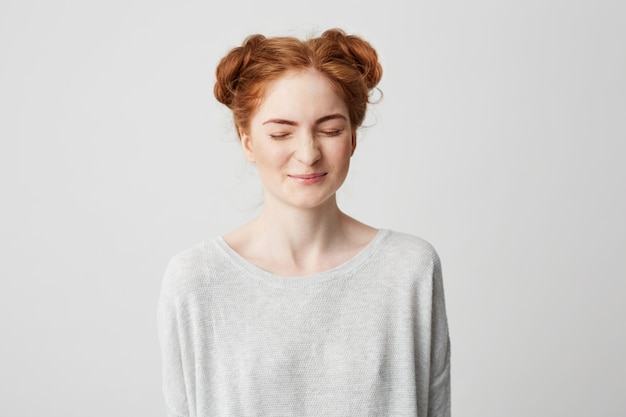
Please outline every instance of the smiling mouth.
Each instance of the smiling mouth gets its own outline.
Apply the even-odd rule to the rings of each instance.
[[[298,179],[304,179],[304,180],[308,179],[312,179],[322,177],[328,174],[325,172],[322,173],[305,174],[301,175],[289,175],[290,177]]]
[[[320,173],[289,175],[289,178],[296,183],[307,186],[311,186],[323,182],[328,172],[320,172]]]

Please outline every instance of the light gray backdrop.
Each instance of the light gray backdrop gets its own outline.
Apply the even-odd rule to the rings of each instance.
[[[212,99],[213,72],[219,58],[251,33],[303,36],[336,26],[365,37],[379,50],[385,73],[380,87],[385,98],[371,110],[339,202],[347,212],[372,225],[413,233],[432,242],[442,258],[453,348],[453,410],[455,416],[621,416],[626,412],[625,371],[626,180],[626,7],[624,1],[393,1],[237,2],[120,0],[112,1],[4,1],[0,2],[0,178],[1,184],[0,249],[0,416],[164,416],[160,386],[160,361],[155,322],[160,281],[168,259],[175,253],[202,240],[225,233],[255,215],[262,195],[253,170],[243,161],[228,114]]]

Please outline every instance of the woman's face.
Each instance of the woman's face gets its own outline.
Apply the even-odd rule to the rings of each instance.
[[[346,103],[333,89],[328,79],[315,70],[306,70],[287,73],[270,85],[262,103],[250,121],[248,132],[240,132],[243,148],[247,158],[256,164],[260,178],[264,186],[266,203],[278,203],[301,208],[315,208],[335,199],[335,194],[347,176],[350,159],[355,147],[355,134],[352,130]]]

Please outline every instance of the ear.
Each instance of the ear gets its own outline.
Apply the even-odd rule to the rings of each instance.
[[[239,134],[242,147],[244,154],[249,161],[254,163],[255,159],[251,141],[250,137],[243,129],[239,129]]]
[[[356,148],[357,143],[356,138],[356,133],[354,130],[352,133],[352,137],[351,146],[352,144],[351,157],[354,153]]]

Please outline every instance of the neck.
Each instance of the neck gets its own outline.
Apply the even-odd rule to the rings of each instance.
[[[267,201],[260,216],[254,221],[256,234],[273,244],[275,248],[280,248],[292,253],[324,250],[341,238],[344,232],[344,226],[348,217],[339,210],[334,196],[321,206],[310,209],[304,209],[285,206],[278,207],[279,203]]]
[[[261,216],[224,237],[225,241],[242,256],[263,269],[282,275],[297,276],[311,274],[330,269],[351,258],[373,238],[377,230],[361,223],[341,212],[334,196],[323,204],[314,208],[306,209],[284,205],[277,201],[267,198]]]

